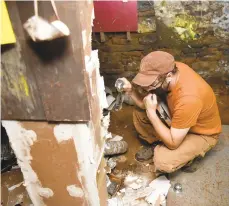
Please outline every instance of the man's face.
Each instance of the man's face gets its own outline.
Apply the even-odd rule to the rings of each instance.
[[[163,85],[166,79],[166,75],[162,75],[158,76],[156,80],[149,86],[146,87],[136,86],[135,85],[136,89],[140,95],[144,97],[148,95],[150,93],[154,93],[159,96],[163,96],[167,94],[166,89],[163,88]]]

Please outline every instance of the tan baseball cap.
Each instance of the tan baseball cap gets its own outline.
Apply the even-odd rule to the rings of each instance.
[[[151,85],[156,79],[159,75],[165,74],[172,71],[174,69],[175,63],[174,57],[170,54],[166,52],[160,51],[156,51],[150,53],[141,60],[140,68],[139,72],[132,81],[135,84],[146,87],[147,86]]]

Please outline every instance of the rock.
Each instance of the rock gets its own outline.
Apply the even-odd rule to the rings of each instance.
[[[115,159],[114,158],[110,158],[107,162],[107,166],[111,168],[111,170],[115,168],[117,164]]]
[[[125,68],[126,71],[138,71],[140,67],[140,61],[136,62],[138,61],[132,61],[128,63],[127,64]]]
[[[120,186],[121,185],[116,182],[111,182],[111,183],[107,188],[108,195],[109,193],[111,196],[115,195],[115,194],[118,190]]]
[[[148,34],[143,36],[139,38],[139,43],[145,45],[152,44],[156,42],[157,41],[157,37],[156,33],[151,33],[153,34]]]
[[[224,49],[223,52],[224,55],[229,55],[229,49]]]
[[[152,10],[154,11],[154,2],[152,1],[139,1],[137,2],[138,6],[138,10],[139,12],[143,11],[147,11]]]
[[[138,24],[138,32],[141,33],[155,32],[156,30],[156,22],[155,18],[149,17],[139,17]]]

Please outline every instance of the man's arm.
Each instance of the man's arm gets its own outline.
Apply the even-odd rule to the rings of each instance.
[[[145,105],[143,101],[139,96],[136,91],[132,91],[131,93],[127,93],[133,100],[137,106],[141,108],[141,109],[145,109]]]
[[[170,149],[174,149],[178,148],[187,134],[190,128],[181,129],[177,129],[172,127],[170,129],[165,126],[164,124],[157,115],[156,112],[157,104],[157,100],[156,95],[153,95],[153,101],[152,98],[151,100],[152,96],[150,93],[144,100],[144,101],[146,108],[147,115],[149,119],[154,127],[154,128],[166,146]]]

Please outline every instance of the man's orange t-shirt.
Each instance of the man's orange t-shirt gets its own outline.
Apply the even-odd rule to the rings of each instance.
[[[190,128],[189,132],[198,134],[209,135],[217,134],[221,132],[221,122],[215,96],[213,91],[211,87],[194,71],[187,65],[180,62],[175,62],[178,69],[178,79],[176,83],[175,87],[169,94],[167,99],[172,118],[172,122],[171,127],[179,129],[186,128]]]

